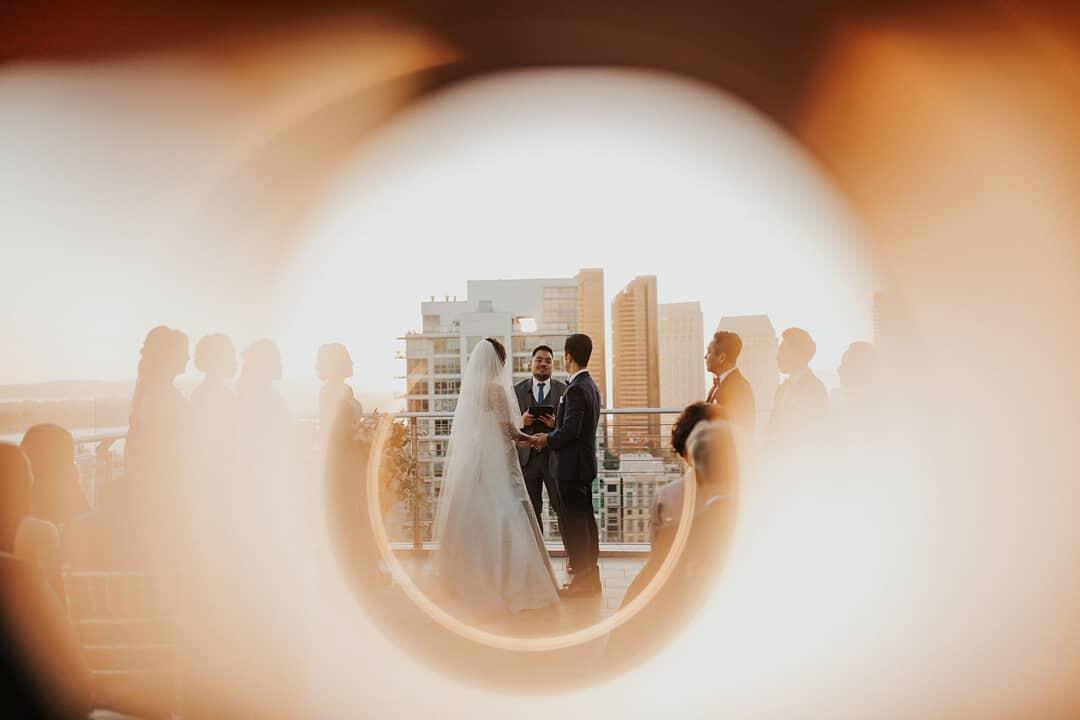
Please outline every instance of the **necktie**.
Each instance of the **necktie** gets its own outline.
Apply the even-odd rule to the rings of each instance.
[[[538,386],[537,404],[542,405],[545,399],[544,386],[545,383],[539,383]]]

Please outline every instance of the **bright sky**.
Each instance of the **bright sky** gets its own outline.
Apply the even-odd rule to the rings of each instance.
[[[142,101],[139,86],[120,90],[108,77],[47,74],[0,78],[0,150],[13,160],[0,170],[3,209],[18,239],[17,261],[2,273],[5,337],[15,337],[0,358],[0,383],[80,378],[130,379],[142,337],[152,324],[162,321],[190,332],[193,341],[206,331],[230,332],[240,347],[268,331],[280,341],[288,376],[308,375],[319,343],[341,340],[353,350],[357,389],[373,392],[400,390],[397,335],[420,326],[420,301],[431,296],[464,295],[468,279],[571,276],[584,267],[604,268],[608,302],[636,274],[656,274],[660,302],[701,301],[707,336],[724,314],[768,313],[777,329],[798,324],[813,333],[820,347],[814,366],[834,367],[849,341],[871,338],[871,294],[878,284],[869,261],[859,255],[854,226],[822,174],[792,141],[749,108],[696,84],[665,76],[622,71],[576,70],[499,76],[453,89],[414,107],[373,136],[329,183],[303,231],[295,263],[278,288],[275,327],[245,327],[241,313],[217,314],[200,305],[198,293],[178,292],[171,273],[213,266],[213,257],[174,265],[179,249],[130,244],[177,211],[164,190],[155,193],[154,159],[199,151],[195,140],[179,130],[187,121],[182,101],[171,96],[155,108]],[[119,193],[104,187],[95,168],[116,169],[118,164],[143,179]],[[177,143],[162,140],[174,131]]]

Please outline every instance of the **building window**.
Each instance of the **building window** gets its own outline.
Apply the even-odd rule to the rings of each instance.
[[[545,287],[543,291],[543,319],[544,325],[555,327],[573,327],[577,321],[577,289],[575,285],[571,287]]]
[[[444,374],[459,375],[461,372],[460,357],[453,358],[438,358],[434,360],[434,374]]]
[[[427,399],[411,399],[407,401],[407,408],[408,412],[429,412],[429,403]]]
[[[425,395],[429,393],[429,384],[427,379],[415,380],[409,385],[408,394],[415,395]]]
[[[436,419],[434,422],[434,431],[436,436],[446,436],[450,435],[452,424],[452,419]]]
[[[430,355],[432,351],[432,341],[427,339],[406,338],[406,355],[409,357],[414,357]]]
[[[434,444],[434,455],[437,457],[446,457],[446,444],[442,441],[436,441]]]
[[[461,381],[458,379],[450,379],[446,380],[436,380],[434,383],[434,395],[457,395],[460,391],[460,387]]]
[[[460,338],[437,338],[430,341],[432,351],[436,354],[460,354]]]
[[[449,399],[441,399],[435,400],[434,406],[435,412],[453,412],[456,410],[457,398],[451,398]]]
[[[478,303],[478,311],[482,313],[489,313],[493,312],[493,302],[490,300],[479,300]]]
[[[518,356],[513,358],[513,372],[530,372],[531,366],[531,357]]]
[[[409,358],[407,361],[407,375],[422,375],[427,374],[428,362],[426,358]]]
[[[529,342],[532,338],[525,336],[512,336],[511,343],[511,353],[530,352]]]

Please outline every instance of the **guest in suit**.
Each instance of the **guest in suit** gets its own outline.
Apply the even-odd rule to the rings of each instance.
[[[746,438],[752,437],[756,422],[756,409],[754,396],[751,386],[736,366],[737,361],[742,349],[742,341],[738,334],[726,331],[717,331],[710,342],[705,358],[706,368],[715,378],[706,402],[722,407],[727,415]]]
[[[787,444],[811,429],[825,416],[828,406],[828,396],[824,385],[809,368],[809,363],[816,353],[816,345],[809,333],[797,327],[791,327],[782,332],[782,341],[778,351],[777,362],[780,372],[788,376],[776,391],[769,429],[770,442],[779,445]]]
[[[598,564],[599,554],[598,532],[592,504],[592,486],[597,474],[597,453],[596,446],[600,407],[599,391],[587,368],[592,352],[592,341],[586,334],[572,334],[565,340],[564,357],[566,370],[572,374],[556,411],[556,429],[549,434],[540,433],[534,436],[532,446],[538,449],[551,448],[553,452],[554,471],[562,504],[562,534],[571,566],[576,570],[572,582],[559,591],[562,596],[568,598],[596,596],[602,591]]]
[[[75,444],[72,436],[66,429],[54,424],[45,423],[32,426],[25,434],[19,445],[30,461],[34,477],[31,505],[31,515],[61,526],[75,517],[90,511],[90,506],[79,484],[79,474],[75,462]]]
[[[547,415],[532,414],[531,408],[538,406],[557,406],[565,391],[566,384],[552,377],[553,351],[548,345],[538,345],[532,352],[531,369],[532,377],[515,384],[515,391],[522,414],[521,426],[524,431],[531,434],[549,432],[556,427],[556,419],[554,413]],[[518,453],[525,482],[542,534],[544,530],[542,511],[543,504],[542,500],[543,488],[547,488],[550,506],[558,519],[560,515],[558,488],[551,466],[551,453],[549,449],[537,449],[529,447],[518,447]]]

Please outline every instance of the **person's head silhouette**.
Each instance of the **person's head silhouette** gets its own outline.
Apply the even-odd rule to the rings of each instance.
[[[876,350],[870,342],[858,341],[850,344],[842,357],[841,364],[837,369],[840,383],[846,390],[855,391],[863,389],[873,384],[878,366],[878,360]]]
[[[176,377],[185,371],[189,357],[187,336],[183,332],[164,326],[157,326],[149,331],[140,350],[140,360],[138,368],[138,383],[171,383]]]
[[[243,365],[238,382],[242,387],[251,387],[266,386],[282,378],[283,371],[281,358],[279,349],[273,340],[265,338],[252,343],[242,354],[243,358]]]
[[[0,442],[0,551],[11,553],[14,549],[15,537],[19,524],[30,512],[33,477],[29,461],[21,449],[14,445]]]
[[[800,328],[792,327],[782,331],[782,341],[779,348],[777,358],[778,369],[783,373],[789,375],[796,373],[808,367],[810,361],[816,353],[816,344],[808,332]]]
[[[235,376],[237,368],[237,362],[235,348],[230,338],[223,334],[210,334],[200,339],[196,346],[194,360],[196,368],[205,373],[207,380],[225,380]]]
[[[316,362],[316,375],[322,382],[342,382],[353,376],[353,361],[346,347],[340,343],[329,343],[321,346],[318,351]]]

